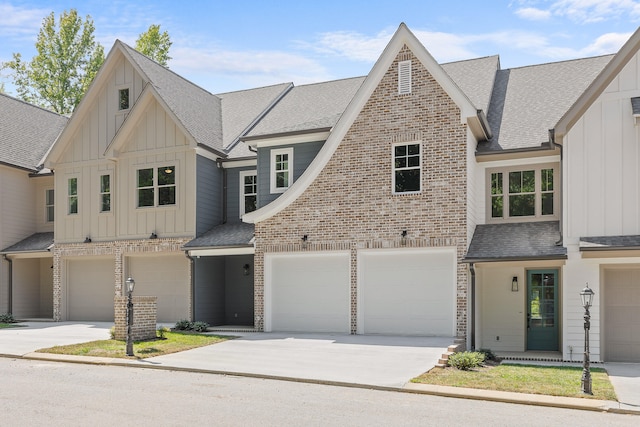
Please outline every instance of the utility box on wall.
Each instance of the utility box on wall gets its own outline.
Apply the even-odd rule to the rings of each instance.
[[[153,296],[132,296],[133,306],[133,320],[131,332],[133,341],[147,340],[156,338],[157,312],[157,297]],[[115,297],[115,339],[124,341],[127,337],[127,297]]]

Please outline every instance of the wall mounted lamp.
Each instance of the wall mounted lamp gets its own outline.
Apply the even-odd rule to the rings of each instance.
[[[307,247],[308,237],[308,236],[306,233],[304,236],[303,234],[302,241],[302,247],[305,248]]]
[[[511,291],[514,292],[518,292],[518,276],[513,276],[511,286]]]
[[[157,239],[158,237],[158,235],[154,232],[152,232],[149,238],[150,239]]]
[[[87,236],[84,241],[85,245],[87,243],[91,243],[92,241],[92,239],[88,236]]]
[[[403,246],[406,245],[407,231],[408,230],[403,230],[401,234],[401,243]]]
[[[247,276],[250,274],[250,265],[247,263],[243,265],[243,273],[246,277]]]

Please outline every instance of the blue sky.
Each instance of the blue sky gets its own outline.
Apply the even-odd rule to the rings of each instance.
[[[138,35],[152,23],[169,32],[173,43],[169,68],[214,93],[292,81],[297,85],[367,74],[400,23],[404,21],[440,63],[499,54],[503,69],[616,52],[640,24],[640,0],[523,0],[480,2],[476,0],[460,1],[418,1],[335,0],[313,1],[244,0],[176,1],[95,0],[72,1],[0,0],[0,62],[10,60],[12,52],[20,52],[27,61],[35,54],[34,43],[44,17],[52,11],[58,16],[62,11],[76,8],[81,16],[90,15],[94,21],[96,39],[109,51],[115,40],[119,39],[133,46]],[[5,70],[0,76],[10,94],[14,92]]]

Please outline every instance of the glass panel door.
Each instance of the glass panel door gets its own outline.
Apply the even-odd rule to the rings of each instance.
[[[530,270],[527,274],[527,350],[559,351],[558,339],[558,270]]]

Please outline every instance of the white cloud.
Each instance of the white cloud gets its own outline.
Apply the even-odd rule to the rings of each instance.
[[[551,12],[547,10],[543,10],[536,8],[531,7],[522,8],[518,9],[515,13],[521,18],[528,20],[537,21],[541,21],[548,20],[551,16]]]
[[[35,37],[41,27],[43,19],[52,11],[47,9],[16,7],[9,3],[0,3],[0,35],[3,37],[11,37],[28,35]]]
[[[356,32],[351,32],[343,31],[322,33],[315,42],[298,42],[297,47],[301,49],[308,49],[317,54],[328,56],[336,56],[345,57],[357,61],[373,62],[377,59],[393,34],[390,30],[384,30],[373,36],[369,36]]]
[[[591,44],[580,50],[580,53],[584,55],[600,55],[614,53],[618,51],[622,46],[622,45],[628,41],[632,34],[633,33],[607,33],[600,36]]]

